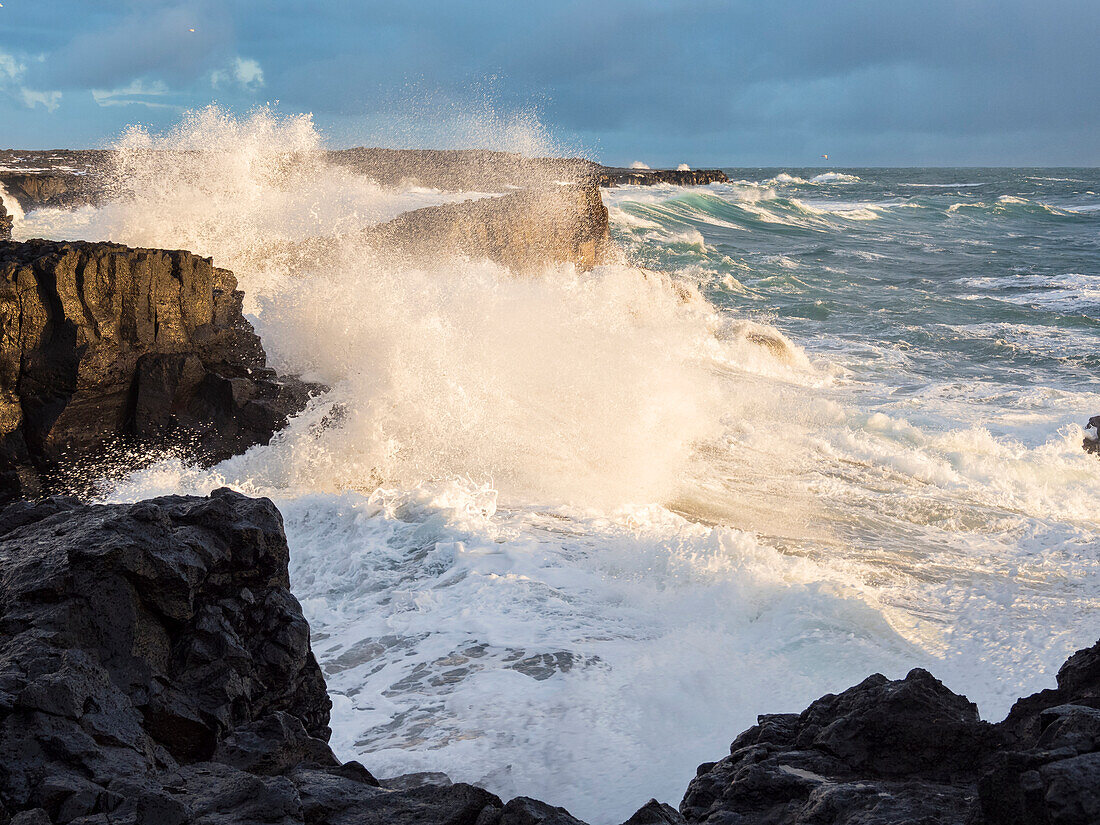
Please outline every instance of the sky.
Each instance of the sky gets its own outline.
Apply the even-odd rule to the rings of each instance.
[[[286,114],[309,112],[330,145],[470,146],[583,154],[610,164],[721,166],[791,165],[1100,165],[1100,0],[589,0],[582,2],[507,0],[341,0],[187,0],[3,0],[0,9],[0,148],[108,147],[130,123],[168,129],[185,110],[215,103],[240,113],[265,103]]]

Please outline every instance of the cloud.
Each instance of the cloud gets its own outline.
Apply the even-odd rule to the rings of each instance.
[[[258,61],[237,56],[228,67],[215,70],[210,73],[210,83],[213,88],[218,89],[228,86],[234,83],[242,89],[252,91],[264,85],[264,73]]]
[[[36,106],[40,105],[46,109],[49,113],[56,111],[60,104],[62,93],[61,91],[41,91],[29,89],[24,87],[20,89],[21,96],[26,106],[32,109]]]
[[[26,63],[7,52],[0,50],[0,91],[22,102],[25,107],[32,109],[39,105],[51,113],[59,107],[62,96],[62,91],[42,91],[20,84],[26,74],[27,68]]]
[[[245,88],[255,88],[264,85],[264,76],[263,71],[260,65],[256,60],[250,59],[245,59],[238,56],[235,60],[234,65],[234,75],[237,81]]]
[[[26,68],[24,64],[19,61],[11,54],[0,50],[0,84],[17,81],[24,73]]]
[[[179,107],[159,99],[169,94],[168,86],[163,81],[155,81],[147,84],[141,80],[136,80],[124,87],[111,90],[92,89],[91,93],[96,104],[101,107],[138,105],[152,108],[179,108]]]
[[[21,5],[5,19],[5,43],[19,43],[0,58],[0,122],[25,105],[20,88],[62,90],[65,118],[22,124],[19,133],[54,144],[61,121],[70,134],[107,138],[123,126],[133,103],[144,102],[150,122],[170,125],[153,104],[201,107],[213,98],[230,107],[251,105],[259,90],[289,111],[312,111],[325,131],[340,127],[342,143],[405,142],[403,130],[435,128],[435,111],[471,111],[485,98],[504,116],[536,109],[556,141],[598,150],[605,161],[626,163],[643,156],[652,164],[769,163],[816,162],[826,143],[839,163],[1100,163],[1100,52],[1093,43],[1100,20],[1100,2],[1068,0],[1043,5],[1030,0],[926,0],[918,4],[859,0],[774,0],[766,4],[720,0],[612,0],[522,4],[496,0],[420,0],[416,3],[332,0],[296,4],[255,0],[55,0]],[[166,83],[169,95],[148,94],[153,82]],[[145,90],[121,94],[140,78]],[[426,90],[430,105],[418,104],[419,90]]]

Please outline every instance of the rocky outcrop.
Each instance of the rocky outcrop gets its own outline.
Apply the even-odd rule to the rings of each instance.
[[[13,218],[7,209],[5,204],[2,190],[0,190],[0,241],[6,240],[10,240],[12,235]]]
[[[432,259],[444,254],[459,254],[477,258],[488,258],[518,271],[530,270],[554,263],[570,262],[585,270],[610,260],[613,245],[609,235],[608,213],[597,188],[590,185],[561,185],[542,191],[523,191],[506,195],[424,208],[406,213],[387,223],[365,230],[363,234],[369,244],[383,251],[414,258]]]
[[[309,648],[309,627],[288,587],[288,551],[279,513],[271,502],[221,490],[205,498],[171,496],[130,505],[91,506],[56,498],[38,504],[17,501],[0,514],[0,823],[71,823],[75,825],[198,825],[264,823],[299,825],[387,824],[464,825],[544,821],[512,817],[497,796],[462,784],[415,784],[399,789],[383,788],[358,762],[340,763],[327,745],[330,702],[320,670]]]
[[[610,187],[622,185],[649,185],[666,184],[682,186],[704,185],[719,182],[728,182],[728,176],[721,169],[697,170],[646,169],[600,167],[596,173],[596,179],[599,186]]]
[[[1071,656],[1058,675],[1058,687],[1018,701],[1005,721],[995,725],[981,721],[974,705],[919,668],[896,682],[877,674],[838,695],[824,696],[800,714],[767,715],[732,743],[730,757],[700,766],[679,808],[688,822],[748,825],[807,825],[821,823],[976,825],[1089,825],[1100,821],[1100,644]]]
[[[213,267],[211,261],[182,251],[131,249],[114,243],[0,242],[0,492],[0,497],[34,496],[75,481],[83,466],[102,457],[106,447],[190,445],[196,458],[214,463],[267,440],[321,388],[278,376],[266,366],[262,345],[241,312],[242,297],[230,272]]]
[[[97,175],[89,176],[66,172],[12,172],[0,173],[0,185],[26,211],[46,207],[70,207],[99,202],[103,194],[104,179]]]

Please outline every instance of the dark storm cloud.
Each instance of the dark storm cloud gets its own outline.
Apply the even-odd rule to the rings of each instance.
[[[172,98],[199,106],[214,97],[235,107],[278,98],[283,109],[309,111],[342,142],[387,142],[387,123],[396,129],[410,107],[428,120],[488,98],[501,110],[536,106],[549,126],[614,162],[806,163],[827,151],[842,163],[1100,163],[1100,49],[1100,5],[1091,0],[1039,3],[1016,0],[930,0],[902,4],[877,0],[781,0],[746,2],[604,0],[600,2],[260,2],[125,3],[10,0],[0,12],[0,52],[14,55],[27,67],[19,83],[38,91],[60,90],[62,102],[51,115],[28,107],[10,80],[0,108],[4,121],[34,113],[10,131],[25,142],[66,143],[65,135],[107,137],[128,118],[167,124],[173,112],[82,105],[90,89],[121,88],[136,82],[165,84]],[[262,67],[263,83],[211,84],[211,76],[231,79],[238,58]]]

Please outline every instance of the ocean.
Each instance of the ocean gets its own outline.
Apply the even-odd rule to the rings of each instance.
[[[998,720],[1017,696],[1051,686],[1059,663],[1100,636],[1100,460],[1082,452],[1083,423],[1100,412],[1100,169],[727,169],[731,183],[696,187],[621,187],[603,192],[623,261],[582,273],[567,265],[524,278],[492,263],[449,260],[427,267],[381,261],[360,250],[351,231],[418,206],[471,196],[420,189],[385,189],[320,161],[321,141],[307,119],[237,121],[209,114],[160,139],[136,132],[122,148],[208,149],[159,159],[134,151],[113,197],[98,207],[30,212],[16,220],[15,237],[80,238],[189,249],[235,271],[273,365],[332,386],[270,444],[206,470],[171,454],[103,481],[101,499],[120,501],[227,486],[275,500],[284,516],[292,557],[292,585],[313,628],[313,644],[333,694],[333,746],[380,776],[432,769],[502,794],[536,796],[597,824],[620,822],[651,796],[676,804],[700,762],[717,760],[759,713],[794,711],[879,671],[893,678],[923,666]],[[334,250],[311,266],[280,253],[286,241],[333,236]]]

